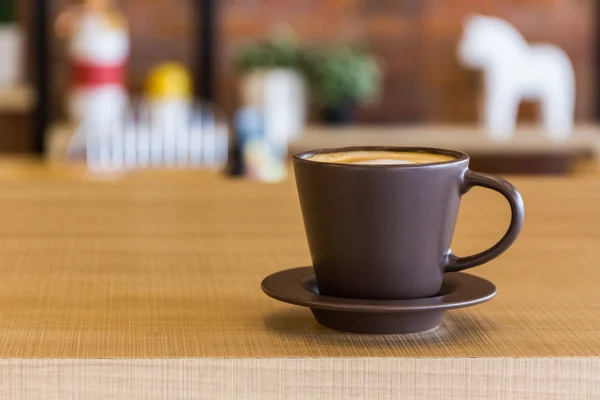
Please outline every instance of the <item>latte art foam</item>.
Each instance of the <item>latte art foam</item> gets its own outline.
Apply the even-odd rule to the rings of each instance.
[[[363,165],[399,165],[424,164],[451,161],[455,159],[454,157],[442,154],[419,152],[402,152],[386,151],[364,150],[357,150],[357,151],[325,153],[316,154],[308,157],[308,160],[319,162],[328,163]]]
[[[393,165],[412,164],[416,164],[416,162],[412,161],[405,160],[391,159],[375,159],[373,160],[368,160],[362,161],[350,162],[350,164],[365,165]]]

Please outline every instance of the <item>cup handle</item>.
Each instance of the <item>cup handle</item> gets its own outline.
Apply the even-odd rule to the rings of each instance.
[[[473,186],[479,186],[491,189],[496,191],[503,195],[509,202],[511,210],[511,219],[509,227],[503,237],[494,245],[490,248],[477,254],[465,257],[458,257],[449,250],[445,259],[445,272],[455,272],[460,271],[486,263],[494,259],[500,255],[510,247],[516,239],[522,227],[524,216],[524,206],[522,198],[520,194],[514,186],[504,179],[486,174],[471,171],[468,169],[464,175],[461,190],[461,194],[466,194]]]

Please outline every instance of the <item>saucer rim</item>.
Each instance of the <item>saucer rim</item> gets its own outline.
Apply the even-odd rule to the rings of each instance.
[[[448,273],[444,274],[444,283],[449,285],[454,289],[445,295],[416,299],[394,300],[377,300],[341,298],[317,294],[306,289],[305,284],[306,280],[314,279],[314,271],[312,266],[306,267],[297,267],[276,272],[264,278],[261,284],[262,291],[271,298],[290,304],[317,309],[336,311],[367,312],[387,313],[414,312],[455,309],[467,307],[483,303],[492,299],[497,294],[497,288],[493,283],[484,278],[462,272]]]

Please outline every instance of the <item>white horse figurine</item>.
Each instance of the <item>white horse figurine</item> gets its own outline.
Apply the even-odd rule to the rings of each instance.
[[[514,136],[519,104],[523,99],[537,100],[541,103],[543,128],[553,140],[564,140],[570,135],[573,125],[575,97],[575,84],[572,64],[564,51],[554,45],[544,44],[529,45],[522,35],[509,23],[499,18],[476,15],[468,17],[465,22],[463,36],[459,45],[458,57],[465,66],[484,70],[485,92],[485,102],[483,116],[486,129],[491,137],[500,141],[510,140]]]

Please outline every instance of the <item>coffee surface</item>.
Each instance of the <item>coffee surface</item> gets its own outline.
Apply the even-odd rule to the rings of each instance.
[[[314,154],[306,159],[313,161],[328,163],[356,164],[359,165],[392,165],[415,164],[424,164],[440,162],[451,161],[455,159],[454,157],[442,154],[419,152],[373,151],[369,150]]]

